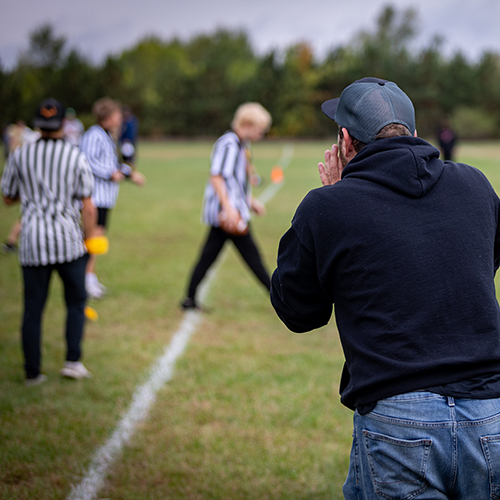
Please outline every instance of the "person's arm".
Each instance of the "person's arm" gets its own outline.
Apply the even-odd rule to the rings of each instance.
[[[264,204],[262,203],[257,199],[252,196],[250,206],[251,206],[251,210],[255,212],[258,216],[264,216],[266,213],[266,209]]]
[[[130,180],[135,184],[140,187],[144,186],[146,182],[146,177],[140,172],[136,170],[132,169],[132,171],[129,177]]]
[[[11,153],[8,157],[3,174],[2,175],[0,183],[4,203],[9,206],[19,201],[19,180],[16,174],[16,169],[14,163],[14,153]]]
[[[112,158],[109,158],[109,161],[102,161],[101,157],[95,156],[97,155],[87,154],[88,160],[93,172],[94,176],[106,180],[110,180],[114,182],[119,182],[123,179],[123,175],[120,171],[115,168],[114,162]]]
[[[92,170],[93,175],[98,178],[105,180],[110,180],[114,182],[120,182],[123,178],[123,174],[116,168],[116,156],[108,140],[104,140],[102,136],[105,132],[97,130],[91,129],[82,137],[81,149],[85,154]]]
[[[272,276],[271,283],[271,302],[281,320],[292,332],[303,333],[324,326],[329,322],[333,308],[333,298],[326,293],[320,281],[318,268],[317,255],[303,243],[292,224],[292,226],[282,238],[279,245],[277,267]]]
[[[84,237],[86,240],[95,236],[97,216],[97,210],[95,206],[94,206],[90,197],[82,199],[83,206],[82,209],[82,222]]]
[[[494,267],[495,275],[500,265],[500,200],[496,193],[492,193],[493,198],[494,197],[495,201],[497,216],[497,224],[494,245]]]
[[[124,178],[128,179],[135,184],[140,187],[141,187],[146,183],[146,179],[144,175],[138,171],[131,168],[131,166],[125,163],[121,163],[119,172],[122,176],[121,180]]]
[[[228,196],[225,179],[220,175],[211,175],[210,180],[220,201],[222,211],[226,214],[228,220],[228,224],[236,226],[240,218],[239,212],[231,203]]]

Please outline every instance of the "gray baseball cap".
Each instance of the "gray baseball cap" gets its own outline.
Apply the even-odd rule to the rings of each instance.
[[[342,128],[346,128],[351,136],[366,144],[374,142],[377,134],[383,127],[391,123],[397,123],[406,126],[413,136],[415,129],[415,113],[413,104],[407,95],[394,83],[389,81],[371,77],[367,77],[356,81],[344,89],[340,97],[326,101],[322,104],[321,109],[326,116],[333,120]]]

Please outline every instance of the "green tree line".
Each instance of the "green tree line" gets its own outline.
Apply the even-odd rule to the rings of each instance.
[[[449,57],[443,56],[443,41],[436,37],[418,51],[411,47],[417,32],[417,14],[414,9],[400,10],[388,5],[381,12],[372,31],[362,32],[350,43],[334,48],[320,61],[308,43],[297,43],[280,52],[274,51],[259,56],[243,31],[218,30],[211,34],[199,35],[185,42],[175,39],[165,41],[157,37],[146,38],[117,56],[108,56],[102,65],[92,64],[76,50],[68,48],[66,38],[55,33],[52,25],[43,25],[31,32],[29,47],[11,71],[0,69],[0,119],[4,123],[22,119],[29,124],[40,99],[51,96],[74,108],[87,126],[92,123],[91,106],[96,99],[106,95],[128,104],[139,118],[141,135],[158,136],[214,136],[226,130],[237,105],[247,101],[260,101],[273,115],[272,136],[319,137],[332,134],[332,129],[320,111],[320,103],[339,94],[346,85],[363,76],[375,76],[397,82],[411,97],[416,107],[419,135],[434,135],[442,116],[449,116],[460,137],[475,139],[500,138],[500,54],[485,51],[478,61],[471,62],[459,51]]]

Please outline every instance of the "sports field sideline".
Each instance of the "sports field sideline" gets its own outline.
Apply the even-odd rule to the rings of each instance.
[[[204,301],[211,312],[205,314],[175,366],[174,377],[159,390],[148,418],[137,426],[131,440],[109,470],[106,481],[96,499],[339,499],[348,464],[352,412],[340,405],[337,391],[343,360],[334,323],[308,335],[293,335],[278,321],[266,294],[231,250],[218,270]],[[184,316],[178,305],[183,295],[187,277],[205,232],[199,221],[211,142],[140,143],[138,168],[149,178],[143,190],[124,184],[110,223],[110,253],[98,261],[100,276],[110,292],[104,300],[92,303],[100,318],[87,325],[83,359],[95,378],[77,382],[60,379],[59,372],[63,362],[63,304],[58,276],[54,275],[44,321],[43,371],[50,379],[43,386],[24,388],[19,329],[22,304],[20,270],[15,256],[0,256],[0,499],[65,499],[82,480],[96,450],[107,441],[130,404],[136,387],[145,382],[152,366],[178,330]],[[293,158],[285,173],[285,183],[267,205],[267,217],[253,220],[255,235],[270,271],[274,269],[278,240],[288,227],[296,206],[309,190],[320,185],[316,168],[330,142],[295,142]],[[482,169],[500,194],[500,143],[460,145],[457,159]],[[253,192],[258,196],[269,184],[271,170],[281,156],[285,143],[268,141],[254,146],[254,160],[264,183]],[[4,238],[19,209],[0,206],[0,238]]]

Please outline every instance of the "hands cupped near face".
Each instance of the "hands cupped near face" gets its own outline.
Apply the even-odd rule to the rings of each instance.
[[[318,165],[318,169],[321,181],[323,186],[332,185],[341,180],[341,176],[343,168],[342,162],[339,157],[339,148],[335,143],[330,150],[325,151],[325,163],[320,162]]]

